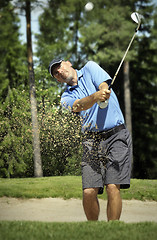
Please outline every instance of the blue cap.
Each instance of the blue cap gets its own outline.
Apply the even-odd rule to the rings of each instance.
[[[59,64],[64,60],[60,59],[53,59],[50,63],[48,69],[48,70],[52,77],[53,77],[53,73],[52,68],[57,64]]]

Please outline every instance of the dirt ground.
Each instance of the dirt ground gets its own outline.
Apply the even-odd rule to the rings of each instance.
[[[85,217],[82,205],[82,201],[78,199],[73,199],[65,200],[58,198],[31,199],[24,199],[8,198],[4,197],[0,199],[0,220],[24,220],[31,221],[54,222],[73,222],[86,221],[86,217]],[[157,202],[152,201],[152,202],[147,201],[127,200],[123,200],[123,209],[120,221],[129,222],[137,222],[152,221],[157,222]],[[100,214],[99,219],[100,221],[105,220],[106,222],[106,201],[102,200],[99,200],[100,204]]]

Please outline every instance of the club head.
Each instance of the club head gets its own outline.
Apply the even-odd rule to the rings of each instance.
[[[139,26],[141,22],[141,15],[139,13],[135,12],[134,11],[131,15],[132,20],[138,24]]]

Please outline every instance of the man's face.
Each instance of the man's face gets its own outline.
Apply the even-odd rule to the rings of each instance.
[[[60,64],[56,65],[53,69],[53,75],[57,80],[58,81],[62,83],[66,83],[70,85],[71,85],[71,81],[72,81],[74,77],[74,72],[76,71],[72,68],[72,64],[68,61],[62,61]]]

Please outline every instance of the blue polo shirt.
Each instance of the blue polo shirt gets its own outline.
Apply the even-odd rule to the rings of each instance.
[[[77,99],[81,99],[90,95],[99,90],[99,85],[103,82],[109,80],[111,83],[111,78],[106,71],[103,70],[99,65],[92,61],[89,61],[84,67],[79,70],[76,70],[77,72],[78,85],[72,86],[67,86],[67,88],[61,97],[61,105],[68,109],[72,109],[73,104]],[[89,109],[80,112],[79,114],[81,118],[82,130],[84,132],[88,131],[93,132],[97,132],[107,130],[124,123],[124,118],[120,108],[118,100],[113,90],[111,90],[111,94],[109,100],[108,106],[103,109],[99,108],[98,104],[96,103]]]

